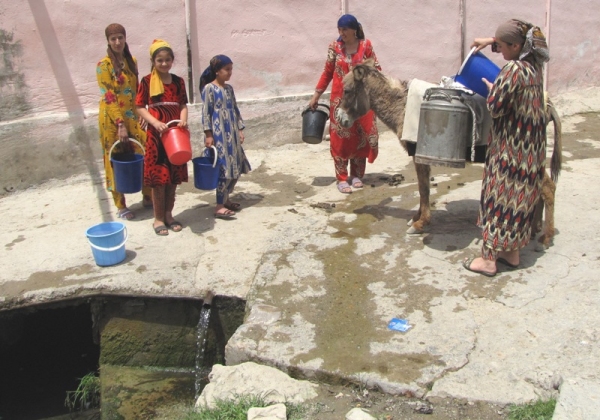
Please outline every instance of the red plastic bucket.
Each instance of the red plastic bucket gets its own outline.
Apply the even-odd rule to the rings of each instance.
[[[182,165],[188,162],[192,157],[192,152],[189,129],[175,126],[167,128],[161,135],[162,142],[170,162],[175,165]],[[180,122],[180,120],[174,120],[167,123],[167,126],[171,124]]]
[[[482,96],[487,97],[489,92],[487,87],[481,79],[486,78],[489,82],[493,83],[500,72],[500,68],[479,51],[475,53],[473,48],[463,63],[454,80],[470,89]]]

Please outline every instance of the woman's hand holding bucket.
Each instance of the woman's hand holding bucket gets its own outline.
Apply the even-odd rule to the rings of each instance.
[[[475,52],[479,51],[490,45],[494,43],[494,38],[475,38],[470,48],[476,48]]]
[[[208,148],[212,147],[214,144],[214,139],[211,131],[206,131],[205,134],[205,147]]]
[[[154,119],[156,120],[151,123],[154,128],[161,134],[168,128],[168,125],[161,121],[157,119]]]
[[[493,83],[492,83],[485,78],[482,78],[483,83],[487,86],[489,92],[489,89],[490,91],[493,85]]]
[[[118,140],[120,140],[124,145],[128,145],[129,141],[129,135],[124,123],[120,122],[117,127],[117,134]]]

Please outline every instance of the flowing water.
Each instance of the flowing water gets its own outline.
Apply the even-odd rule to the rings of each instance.
[[[207,377],[211,367],[206,367],[204,361],[207,339],[207,333],[210,319],[211,309],[210,304],[205,302],[201,309],[197,330],[197,349],[195,367],[196,380],[195,383],[195,396],[198,397],[204,385],[208,382]]]

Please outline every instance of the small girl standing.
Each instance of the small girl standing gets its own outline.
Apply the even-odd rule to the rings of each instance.
[[[217,153],[217,158],[220,165],[219,178],[216,193],[216,206],[214,216],[218,218],[232,218],[241,207],[239,203],[232,202],[229,198],[241,174],[248,173],[251,169],[242,146],[244,139],[243,129],[244,125],[237,105],[233,87],[226,83],[232,77],[233,64],[231,59],[224,55],[217,55],[210,60],[210,64],[204,71],[200,79],[200,89],[203,103],[202,124],[205,135],[205,147],[215,146]]]
[[[153,227],[156,234],[160,236],[167,236],[169,227],[173,232],[181,232],[182,224],[174,219],[172,213],[174,207],[177,184],[188,181],[187,165],[173,165],[169,160],[161,140],[161,133],[168,128],[166,123],[172,120],[180,120],[178,127],[187,127],[188,110],[187,105],[187,96],[184,80],[176,75],[169,73],[174,61],[174,54],[169,44],[157,38],[150,47],[150,52],[152,67],[152,72],[141,80],[136,97],[137,112],[148,122],[147,137],[144,166],[144,184],[151,187],[153,194],[154,219]]]

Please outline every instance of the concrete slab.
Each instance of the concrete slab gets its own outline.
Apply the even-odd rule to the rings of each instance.
[[[114,208],[97,175],[81,175],[1,197],[0,210],[6,220],[0,233],[0,310],[89,294],[130,294],[150,296],[204,296],[209,289],[220,295],[247,299],[249,316],[229,342],[226,356],[228,365],[253,361],[280,368],[296,377],[330,381],[351,381],[377,387],[389,393],[435,398],[461,398],[506,403],[519,403],[556,394],[562,378],[598,380],[600,373],[600,326],[598,276],[600,265],[598,178],[600,163],[598,114],[565,117],[565,166],[558,184],[556,211],[557,235],[551,248],[544,253],[536,253],[532,242],[523,252],[521,269],[502,272],[492,280],[466,271],[459,265],[463,258],[478,253],[481,234],[475,225],[482,165],[470,165],[464,169],[434,168],[432,198],[435,202],[432,225],[423,236],[406,236],[407,223],[418,203],[415,169],[391,132],[382,132],[379,159],[367,168],[365,188],[345,196],[336,190],[327,142],[316,145],[288,144],[268,149],[251,149],[252,136],[248,133],[248,154],[255,171],[241,179],[235,195],[244,207],[235,221],[213,219],[214,193],[195,190],[192,181],[178,190],[175,215],[185,226],[182,232],[159,238],[151,229],[152,212],[141,208],[141,193],[127,197],[138,217],[125,223],[129,234],[126,261],[113,267],[96,267],[85,234],[87,227],[116,218]],[[413,327],[403,334],[386,328],[392,318],[406,318]],[[398,186],[388,185],[390,176],[402,173],[407,180]]]
[[[583,379],[577,379],[575,380],[567,380],[563,382],[560,388],[560,393],[552,420],[596,420],[600,419],[600,386],[597,380],[592,381]]]

